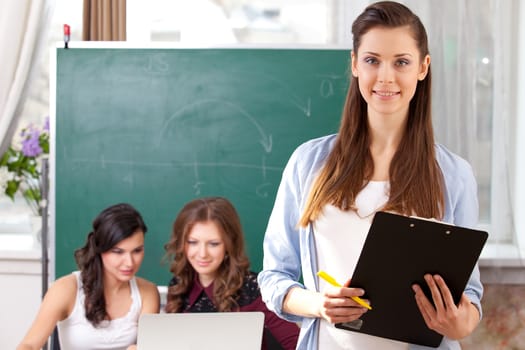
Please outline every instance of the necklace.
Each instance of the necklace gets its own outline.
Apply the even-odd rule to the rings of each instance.
[[[385,204],[388,202],[388,198],[389,186],[387,182],[369,182],[357,196],[355,200],[354,204],[352,208],[357,216],[361,219],[368,219],[374,215],[377,212],[384,208]]]
[[[353,209],[354,213],[355,211],[356,216],[363,220],[368,219],[374,215],[379,211],[381,211],[384,206],[385,205],[381,205],[367,214],[361,214],[361,210],[359,209]]]

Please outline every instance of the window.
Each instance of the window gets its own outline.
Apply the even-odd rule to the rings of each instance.
[[[468,160],[473,167],[477,179],[480,205],[480,226],[490,233],[490,244],[484,252],[486,259],[520,257],[517,247],[520,239],[518,226],[516,168],[519,164],[516,141],[518,137],[518,92],[525,87],[517,84],[520,80],[513,79],[518,67],[516,51],[520,42],[518,34],[520,30],[519,18],[520,8],[519,0],[503,2],[492,0],[436,1],[421,2],[414,0],[407,0],[406,4],[419,14],[427,29],[431,53],[434,59],[432,66],[434,78],[433,115],[437,140]]]
[[[146,2],[129,1],[127,6],[128,16],[127,41],[171,41],[187,44],[234,44],[243,43],[266,44],[317,44],[336,43],[337,18],[334,14],[337,2],[333,0],[289,0],[285,1],[269,0],[209,0],[177,1],[154,0]]]
[[[427,1],[407,0],[403,2],[420,16],[428,31],[434,79],[433,114],[437,140],[468,160],[473,167],[479,186],[480,212],[480,225],[489,231],[492,244],[486,251],[487,257],[521,257],[525,251],[525,220],[518,215],[519,208],[525,208],[525,159],[518,149],[524,149],[525,123],[525,71],[519,63],[519,57],[525,57],[525,6],[517,0],[502,1],[494,0],[431,0]],[[355,17],[371,1],[319,0],[185,0],[153,0],[149,1],[128,1],[128,41],[139,44],[154,41],[167,41],[191,45],[226,44],[302,45],[306,44],[351,46],[351,24]],[[62,40],[62,24],[69,23],[72,29],[72,40],[81,40],[82,0],[56,0],[56,9],[50,32],[50,43]],[[44,56],[42,73],[34,80],[23,114],[24,118],[40,117],[48,114],[48,55]]]

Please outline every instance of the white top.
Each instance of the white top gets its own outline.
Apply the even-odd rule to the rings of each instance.
[[[102,322],[97,329],[86,319],[84,304],[85,296],[82,287],[82,282],[80,276],[80,271],[73,272],[77,280],[77,295],[75,305],[71,314],[65,320],[58,322],[58,331],[60,343],[60,349],[65,350],[125,350],[129,345],[136,344],[138,321],[142,306],[140,293],[135,278],[130,280],[130,284],[132,303],[130,309],[124,317]]]
[[[357,214],[354,210],[343,211],[331,205],[325,206],[322,214],[314,224],[314,230],[315,242],[319,260],[318,262],[319,270],[324,270],[334,277],[339,283],[344,284],[352,276],[363,246],[375,212],[381,209],[388,200],[389,187],[388,182],[372,181],[358,194],[356,201]],[[408,349],[408,344],[365,334],[339,329],[321,318],[319,333],[319,350],[329,349],[371,349],[394,350]],[[329,285],[320,278],[319,283],[321,291]]]

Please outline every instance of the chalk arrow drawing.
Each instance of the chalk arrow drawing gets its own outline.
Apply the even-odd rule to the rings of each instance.
[[[238,112],[249,121],[257,130],[260,136],[259,141],[266,153],[271,153],[273,144],[272,135],[266,133],[262,127],[257,121],[255,117],[240,106],[236,104],[230,102],[217,99],[204,99],[184,106],[171,115],[169,119],[165,122],[161,129],[161,133],[159,139],[158,137],[159,143],[163,138],[163,136],[169,124],[180,115],[187,111],[207,104],[211,104],[224,105]]]

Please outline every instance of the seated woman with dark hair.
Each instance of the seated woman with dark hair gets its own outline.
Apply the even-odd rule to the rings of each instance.
[[[135,276],[140,267],[144,257],[144,236],[147,229],[140,214],[130,204],[116,204],[102,211],[93,222],[93,229],[88,235],[85,246],[75,251],[75,257],[79,270],[57,280],[47,292],[34,322],[17,349],[41,349],[57,325],[61,350],[106,349],[118,350],[123,349],[135,349],[137,335],[138,319],[142,313],[159,313],[160,298],[157,288],[153,283]]]

